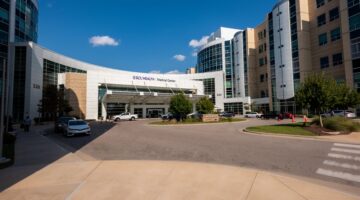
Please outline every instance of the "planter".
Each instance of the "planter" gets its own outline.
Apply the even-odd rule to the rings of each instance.
[[[220,121],[220,117],[216,114],[204,114],[202,117],[202,122],[218,122]]]

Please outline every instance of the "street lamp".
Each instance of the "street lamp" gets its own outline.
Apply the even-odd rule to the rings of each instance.
[[[6,77],[6,61],[4,58],[0,58],[2,59],[2,66],[3,72],[2,76],[1,93],[1,97],[0,102],[1,100],[0,117],[0,164],[6,163],[10,161],[10,159],[6,158],[3,157],[3,141],[5,129],[4,123],[5,121],[5,111],[4,113],[5,107],[5,99],[7,80],[5,83]]]

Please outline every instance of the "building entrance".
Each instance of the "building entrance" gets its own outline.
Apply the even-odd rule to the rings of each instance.
[[[163,108],[147,108],[146,110],[147,116],[145,117],[150,118],[158,118],[165,113],[165,109]]]

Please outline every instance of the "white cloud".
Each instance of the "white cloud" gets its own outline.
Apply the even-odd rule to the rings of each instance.
[[[161,74],[161,71],[159,70],[154,70],[147,73],[154,74]]]
[[[164,74],[183,74],[183,72],[181,72],[178,70],[174,70],[170,71]]]
[[[114,39],[109,36],[94,36],[89,39],[90,45],[91,43],[93,47],[104,46],[118,46],[120,42]]]
[[[197,56],[198,52],[197,48],[196,50],[195,48],[193,52],[192,51],[192,56],[195,57]]]
[[[204,36],[199,40],[194,39],[189,42],[189,46],[193,47],[194,48],[198,48],[204,46],[206,44],[209,37],[210,36]]]
[[[180,62],[181,62],[185,61],[186,57],[187,56],[181,55],[180,54],[178,55],[173,56],[173,58]]]

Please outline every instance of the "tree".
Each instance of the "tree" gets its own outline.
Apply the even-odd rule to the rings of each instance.
[[[208,98],[206,97],[202,97],[196,104],[196,108],[199,113],[204,114],[209,114],[213,112],[214,110],[214,105],[212,101]]]
[[[38,108],[38,112],[41,112],[43,117],[47,119],[54,120],[57,116],[67,114],[73,110],[69,103],[65,98],[65,94],[63,90],[59,90],[56,85],[49,85],[44,88],[44,92],[43,99],[39,101]]]
[[[295,100],[298,105],[304,109],[309,110],[315,113],[320,115],[320,123],[322,127],[322,120],[321,113],[328,110],[333,109],[345,109],[358,105],[360,102],[360,97],[358,93],[347,86],[343,83],[338,84],[334,79],[326,77],[322,74],[314,74],[307,77],[297,90],[295,96]]]
[[[43,92],[42,107],[42,112],[43,110],[42,116],[47,119],[53,120],[56,118],[57,114],[58,106],[57,107],[58,99],[58,90],[56,85],[49,85],[45,87]]]
[[[352,108],[359,104],[360,104],[360,96],[358,92],[354,90],[349,87],[344,83],[340,83],[342,84],[338,84],[335,90],[334,94],[336,101],[334,104],[333,110],[334,109],[346,109],[350,107],[352,107]]]
[[[171,98],[169,111],[174,115],[177,121],[184,120],[189,113],[191,113],[192,109],[192,105],[190,101],[186,98],[184,94],[181,93],[176,95]]]

